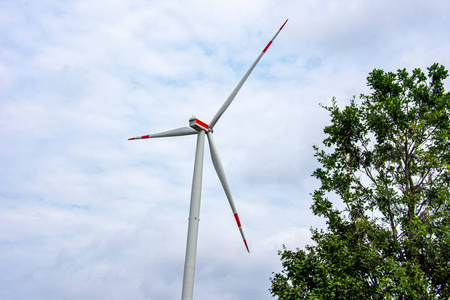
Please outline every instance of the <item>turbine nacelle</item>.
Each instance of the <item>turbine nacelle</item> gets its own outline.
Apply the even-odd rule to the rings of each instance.
[[[205,123],[195,117],[193,117],[189,119],[189,126],[197,131],[201,131],[201,130],[205,131],[209,131],[211,130],[208,124]]]

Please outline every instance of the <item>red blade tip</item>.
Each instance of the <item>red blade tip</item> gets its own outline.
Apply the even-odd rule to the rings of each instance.
[[[241,224],[237,213],[234,214],[235,218],[235,219],[237,223],[238,227],[241,227]]]
[[[288,19],[287,19],[281,27],[280,30],[282,30],[286,23],[287,23]]]

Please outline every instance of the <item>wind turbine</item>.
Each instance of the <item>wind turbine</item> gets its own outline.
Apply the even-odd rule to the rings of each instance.
[[[185,261],[182,294],[182,300],[193,299],[193,293],[195,269],[198,231],[201,193],[205,134],[208,138],[212,162],[219,178],[228,200],[247,251],[250,252],[231,193],[219,155],[212,134],[215,125],[234,99],[246,80],[267,50],[288,21],[287,19],[266,46],[224,103],[212,119],[208,125],[195,117],[189,118],[189,123],[190,127],[184,127],[158,133],[135,137],[128,139],[130,140],[191,135],[197,134],[197,140],[191,196]]]

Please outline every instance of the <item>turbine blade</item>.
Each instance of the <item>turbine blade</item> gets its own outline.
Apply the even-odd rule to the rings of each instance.
[[[244,233],[241,224],[231,193],[225,174],[224,170],[217,151],[212,135],[213,134],[208,130],[207,134],[211,156],[214,167],[222,185],[230,205],[238,227],[246,248],[248,252],[250,252],[248,247]]]
[[[227,99],[222,106],[218,111],[209,124],[210,128],[213,128],[219,119],[232,102],[243,85],[253,70],[267,50],[275,39],[279,33],[281,31],[288,20],[287,19],[277,32],[257,58],[250,68],[243,77],[235,88]]]
[[[151,138],[167,137],[180,136],[187,135],[196,134],[199,132],[189,127],[182,127],[175,129],[158,133],[141,136],[130,138],[128,140],[144,139]]]

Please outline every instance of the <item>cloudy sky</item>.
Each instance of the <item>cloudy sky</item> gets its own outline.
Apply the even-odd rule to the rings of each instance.
[[[450,2],[429,0],[338,0],[188,1],[114,0],[102,1],[0,0],[0,299],[180,299],[196,136],[134,141],[126,141],[130,137],[186,126],[191,115],[208,122],[271,38],[288,17],[288,22],[215,128],[215,139],[247,238],[251,252],[247,254],[206,147],[194,299],[271,299],[269,277],[282,268],[277,253],[284,243],[290,250],[310,243],[309,227],[323,227],[323,221],[312,215],[310,193],[319,185],[310,175],[318,165],[313,155],[312,145],[321,143],[328,116],[318,103],[329,103],[334,95],[342,106],[354,95],[367,91],[366,76],[374,67],[393,72],[400,68],[427,68],[436,61],[450,68]]]

